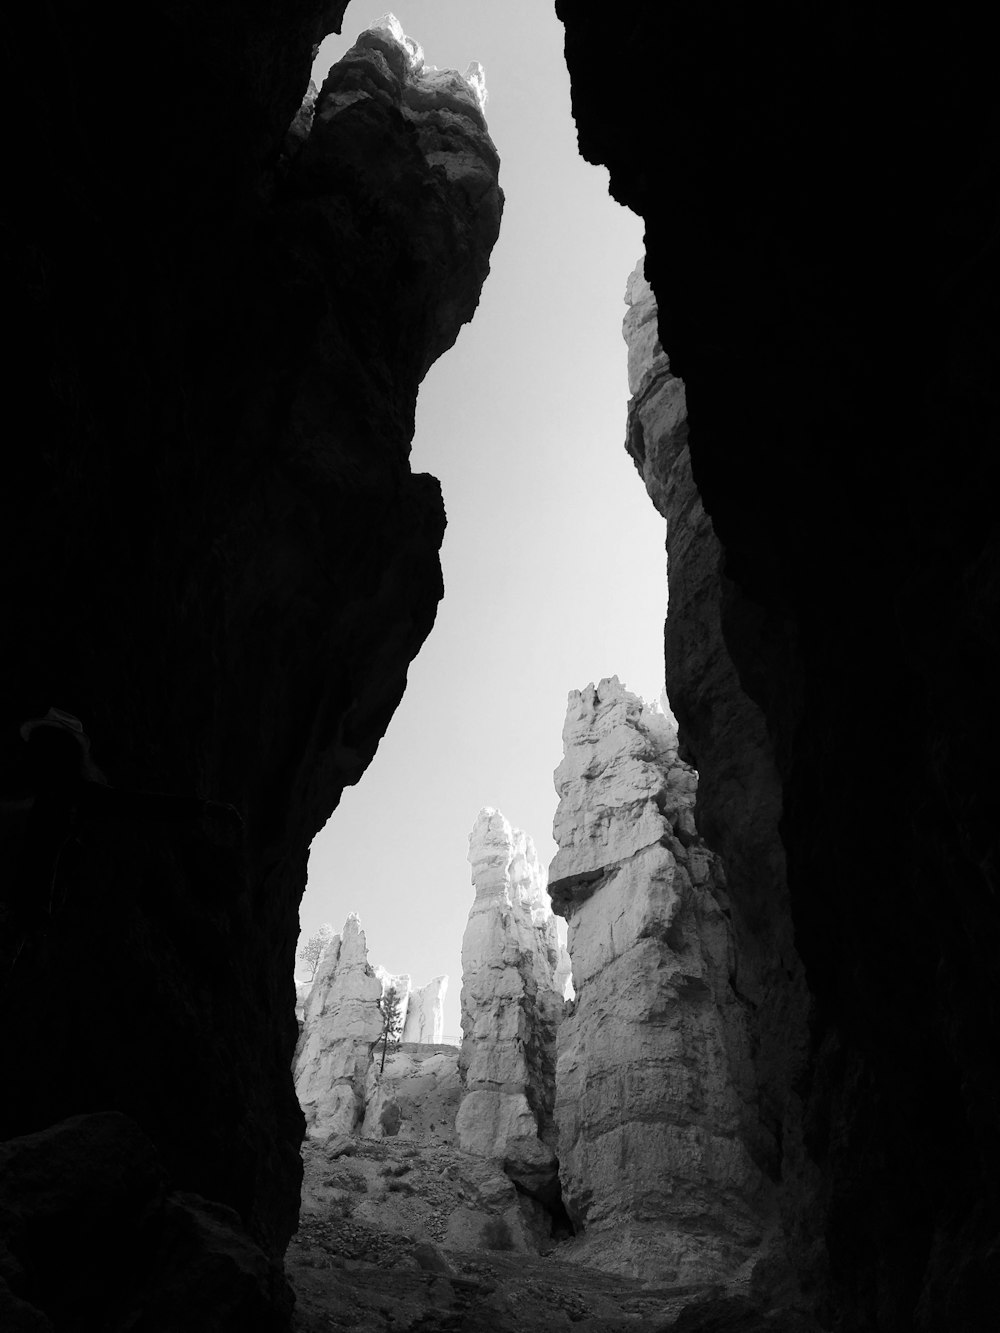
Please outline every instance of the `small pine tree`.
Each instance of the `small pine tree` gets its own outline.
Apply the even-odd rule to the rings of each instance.
[[[382,1045],[382,1053],[380,1067],[380,1075],[384,1070],[387,1049],[390,1044],[396,1046],[399,1042],[403,1024],[401,999],[395,987],[391,986],[386,989],[378,1003],[382,1014],[383,1024],[381,1037]]]
[[[311,968],[310,981],[314,980],[321,956],[326,946],[334,936],[336,932],[330,923],[323,923],[316,932],[301,945],[297,957]]]

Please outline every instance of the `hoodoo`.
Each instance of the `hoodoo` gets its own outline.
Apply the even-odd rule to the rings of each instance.
[[[368,961],[366,938],[356,914],[349,915],[343,931],[326,946],[304,1007],[303,1029],[296,1052],[294,1072],[296,1094],[306,1118],[307,1136],[324,1139],[332,1134],[351,1134],[364,1118],[366,1088],[374,1047],[384,1027],[379,1004],[383,985]]]
[[[5,80],[13,124],[33,105],[31,136],[19,136],[8,165],[10,222],[8,413],[23,424],[0,491],[5,637],[0,671],[1,1067],[0,1209],[3,1277],[12,1285],[0,1322],[119,1328],[148,1310],[147,1328],[284,1329],[290,1313],[279,1260],[298,1218],[302,1122],[289,1073],[296,1040],[292,959],[310,841],[369,762],[403,693],[408,667],[436,617],[444,511],[437,481],[412,472],[408,461],[418,383],[475,311],[501,218],[498,160],[483,121],[481,75],[432,72],[391,17],[364,34],[304,105],[314,44],[343,16],[344,4],[304,0],[243,10],[151,2],[129,18],[130,49],[141,52],[141,89],[126,79],[119,14],[56,2],[14,17],[7,36],[21,52]],[[141,980],[121,1004],[122,969]],[[57,95],[37,97],[40,67]]]
[[[460,1064],[465,1090],[455,1125],[463,1150],[500,1161],[510,1178],[547,1204],[558,1196],[553,1110],[556,1030],[563,1012],[563,986],[567,970],[545,884],[545,873],[530,838],[491,807],[482,809],[470,835],[469,852],[475,895],[462,945],[463,984],[461,997],[463,1040]]]
[[[563,1201],[585,1238],[575,1255],[580,1261],[664,1283],[725,1282],[752,1256],[763,1238],[768,1197],[766,1184],[748,1149],[744,1119],[756,1099],[744,1000],[737,988],[729,900],[720,863],[700,839],[693,819],[697,776],[678,756],[676,725],[658,706],[647,706],[614,677],[570,694],[564,733],[565,756],[555,775],[560,799],[553,830],[559,849],[551,866],[549,890],[556,910],[568,920],[576,1003],[559,1028],[555,1110]]]

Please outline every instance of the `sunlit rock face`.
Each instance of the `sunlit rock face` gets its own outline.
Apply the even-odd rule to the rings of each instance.
[[[664,1282],[725,1281],[754,1253],[766,1230],[767,1190],[743,1139],[744,1110],[755,1098],[744,998],[734,989],[735,960],[725,880],[719,863],[700,838],[693,821],[697,776],[678,756],[676,725],[658,706],[647,706],[614,677],[570,694],[564,734],[565,756],[555,775],[559,799],[553,830],[559,849],[550,869],[550,892],[555,909],[567,918],[576,1000],[559,1030],[555,1113],[563,1200],[585,1239],[577,1257],[586,1263]]]
[[[667,662],[683,752],[699,770],[698,824],[729,873],[742,989],[761,998],[761,1101],[783,1190],[784,1225],[802,1288],[827,1327],[856,1331],[989,1327],[1000,1216],[998,1021],[1000,950],[995,744],[1000,660],[994,462],[999,426],[996,220],[994,51],[986,13],[967,5],[933,25],[871,25],[867,8],[667,6],[641,0],[618,25],[595,0],[559,0],[582,153],[609,166],[612,192],[646,220],[647,275],[659,301],[659,336],[688,398],[690,468],[717,543],[714,563],[696,543],[671,551]],[[608,71],[634,62],[637,39],[669,63],[665,77],[635,80],[626,99],[608,97]],[[738,872],[730,843],[757,828],[755,808],[780,829],[787,870],[783,886],[765,835]],[[702,527],[693,497],[675,522]],[[802,985],[808,994],[808,1040],[802,1043]],[[667,473],[650,479],[654,491],[677,485]],[[802,970],[788,951],[793,932]]]
[[[341,936],[335,936],[324,950],[305,1007],[302,1032],[296,1052],[294,1067],[295,1090],[306,1119],[306,1134],[313,1139],[352,1133],[365,1117],[366,1088],[374,1047],[384,1027],[379,1002],[383,993],[383,983],[369,963],[365,935],[356,914],[350,914]]]
[[[395,992],[398,1002],[398,1018],[402,1028],[408,1014],[409,1006],[412,990],[412,977],[408,974],[391,974],[381,965],[376,965],[374,970],[381,984],[381,993],[384,997],[390,989]]]
[[[442,975],[411,991],[401,1038],[404,1043],[439,1044],[443,1041],[444,1021],[443,1004],[449,981],[448,975]]]
[[[135,1123],[163,1164],[164,1186],[226,1207],[263,1264],[280,1254],[297,1221],[302,1124],[289,1073],[295,1045],[293,958],[309,842],[369,762],[403,692],[408,666],[435,620],[444,511],[436,480],[412,473],[408,459],[419,379],[475,310],[500,218],[497,166],[474,87],[425,98],[407,69],[410,47],[378,34],[326,82],[310,119],[299,115],[314,47],[344,7],[305,0],[247,11],[153,1],[129,18],[129,42],[143,57],[135,114],[123,113],[120,16],[57,3],[13,16],[7,35],[20,53],[4,89],[21,108],[38,103],[35,73],[43,65],[59,97],[44,98],[10,160],[13,253],[5,299],[17,342],[6,362],[9,412],[29,421],[0,490],[0,538],[8,580],[0,684],[0,883],[3,896],[0,1135],[32,1135],[78,1114],[116,1110]],[[81,761],[65,777],[31,768],[19,727],[54,706],[79,716],[112,796],[99,801]],[[63,1268],[58,1246],[36,1248],[23,1281],[47,1311]],[[91,1268],[79,1322],[99,1325],[122,1276],[111,1264]],[[245,1329],[220,1292],[204,1326]],[[142,981],[129,1005],[119,1003],[122,966]],[[136,1284],[150,1271],[141,1254],[131,1269]]]
[[[463,982],[461,1000],[463,1039],[460,1068],[466,1090],[455,1123],[462,1150],[501,1160],[508,1176],[547,1203],[557,1197],[552,1109],[555,1086],[555,1037],[563,1009],[562,981],[567,971],[545,885],[546,877],[530,837],[512,826],[498,810],[483,808],[470,835],[469,853],[475,896],[462,944]]]

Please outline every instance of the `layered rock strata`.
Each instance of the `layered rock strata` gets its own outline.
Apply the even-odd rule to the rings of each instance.
[[[303,1023],[294,1064],[295,1091],[306,1120],[306,1136],[316,1138],[353,1133],[363,1119],[372,1053],[384,1026],[379,1005],[384,985],[368,962],[366,938],[356,914],[349,915],[343,931],[326,946],[305,1005]]]
[[[989,17],[979,6],[961,5],[933,25],[870,22],[871,10],[673,6],[641,0],[617,26],[595,0],[559,0],[582,152],[609,167],[612,193],[645,219],[649,277],[660,303],[660,334],[691,403],[690,468],[718,541],[717,560],[673,559],[666,653],[684,750],[700,771],[699,827],[728,859],[740,966],[794,936],[803,967],[771,971],[761,1087],[796,1272],[825,1327],[864,1332],[991,1327],[1000,1196],[997,1008],[983,1000],[1000,990],[996,762],[1000,558],[995,535],[994,441],[1000,435],[998,278],[995,83]],[[775,772],[788,884],[730,867],[725,828],[752,832],[761,762]],[[628,98],[608,97],[608,69],[631,67],[637,43],[669,60],[669,78],[633,80]],[[686,578],[709,614],[685,616],[675,580]],[[703,684],[702,665],[723,653],[735,667]],[[803,978],[809,1005],[808,1042],[800,1042]],[[763,725],[743,733],[747,700]]]
[[[555,1085],[555,1038],[563,1007],[563,995],[556,982],[567,971],[545,885],[545,875],[530,837],[514,827],[495,808],[482,809],[470,835],[469,853],[475,896],[462,944],[463,978],[461,1004],[463,1038],[460,1066],[465,1092],[455,1123],[462,1150],[500,1160],[511,1179],[548,1204],[557,1198],[555,1136],[552,1114]]]
[[[555,775],[559,801],[553,829],[558,851],[550,869],[549,891],[556,911],[567,918],[576,1000],[559,1030],[555,1112],[563,1201],[587,1241],[578,1256],[589,1263],[663,1282],[726,1281],[757,1250],[765,1231],[766,1189],[742,1134],[744,1107],[756,1097],[744,1001],[734,986],[735,959],[725,880],[720,864],[698,835],[693,816],[698,776],[679,759],[676,725],[658,706],[648,707],[614,677],[570,694],[564,734],[565,756]]]
[[[230,1215],[264,1265],[280,1254],[297,1221],[302,1123],[289,1073],[296,1038],[291,975],[308,848],[348,785],[361,777],[401,697],[409,664],[435,620],[444,514],[438,483],[409,469],[417,383],[474,312],[501,216],[496,153],[485,130],[476,81],[425,79],[415,49],[384,23],[335,69],[283,148],[306,87],[314,44],[339,21],[344,4],[304,0],[248,13],[154,0],[130,18],[130,42],[145,54],[136,111],[123,106],[120,15],[57,3],[21,11],[7,28],[15,58],[3,93],[38,112],[12,151],[7,312],[13,328],[8,404],[12,416],[33,423],[7,461],[0,510],[6,639],[0,674],[0,853],[3,885],[0,1061],[6,1073],[0,1136],[31,1136],[80,1112],[121,1111],[159,1155],[166,1191],[195,1193]],[[12,1281],[51,1315],[63,1265],[57,1246],[34,1249]],[[102,1327],[117,1290],[113,1273],[95,1267],[75,1317]],[[266,1327],[258,1312],[238,1318],[217,1287],[187,1327]],[[34,730],[29,744],[20,728],[54,706],[82,719],[84,733]],[[144,982],[124,1011],[115,988],[125,958]],[[37,100],[33,78],[41,60],[60,96]],[[170,1264],[170,1249],[136,1255],[136,1266]]]

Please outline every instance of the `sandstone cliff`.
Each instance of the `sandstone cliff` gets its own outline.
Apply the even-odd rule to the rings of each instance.
[[[576,1001],[559,1030],[555,1110],[563,1201],[586,1240],[577,1257],[588,1263],[662,1282],[722,1281],[730,1278],[760,1243],[764,1229],[765,1189],[741,1135],[743,1105],[755,1099],[749,1037],[742,1002],[733,985],[735,963],[728,897],[720,864],[698,836],[693,817],[697,777],[678,757],[676,724],[657,707],[648,707],[613,678],[570,694],[564,733],[565,756],[555,775],[559,803],[553,827],[558,850],[549,874],[554,909],[567,918]]]
[[[366,1089],[374,1047],[382,1031],[382,1015],[378,1005],[384,986],[368,962],[366,938],[356,914],[349,915],[341,936],[335,936],[325,949],[305,1005],[303,1023],[293,1069],[296,1094],[306,1118],[306,1134],[312,1138],[325,1138],[333,1134],[351,1134],[361,1122],[365,1113]]]
[[[1000,1173],[993,1128],[1000,1117],[997,1011],[982,999],[1000,990],[995,751],[1000,663],[994,443],[1000,433],[998,284],[995,79],[987,12],[961,4],[932,26],[871,23],[870,7],[851,3],[836,13],[793,6],[671,6],[640,0],[618,25],[595,0],[560,0],[581,152],[609,167],[612,193],[646,221],[647,274],[660,302],[659,332],[691,405],[690,466],[701,499],[682,503],[673,538],[684,541],[685,512],[704,502],[718,545],[672,551],[666,652],[683,753],[699,770],[698,827],[727,862],[742,990],[760,1000],[762,1148],[783,1186],[783,1210],[796,1271],[825,1328],[902,1333],[993,1326]],[[636,78],[627,97],[609,97],[608,69],[632,67],[637,45],[669,61],[665,78]]]
[[[247,11],[154,1],[130,16],[129,40],[142,54],[142,89],[122,102],[121,14],[56,3],[23,10],[7,29],[17,55],[3,92],[38,111],[10,160],[12,253],[6,312],[17,332],[8,361],[10,414],[32,423],[7,465],[0,512],[6,636],[0,675],[3,888],[0,1059],[6,1075],[0,1132],[43,1152],[35,1133],[84,1111],[121,1111],[163,1166],[161,1195],[200,1195],[263,1266],[280,1255],[297,1221],[302,1123],[289,1074],[296,1036],[291,975],[309,842],[370,760],[404,690],[407,668],[435,620],[444,514],[437,482],[411,472],[408,459],[418,381],[474,312],[501,216],[496,153],[486,133],[475,79],[423,77],[416,51],[384,23],[332,71],[309,114],[299,116],[314,45],[339,20],[344,4],[304,0]],[[68,1270],[64,1253],[96,1225],[67,1191],[59,1242],[34,1249],[21,1283],[48,1310],[65,1297],[81,1321],[101,1324],[112,1296],[142,1308],[171,1247],[134,1254],[124,1286],[110,1238],[99,1262]],[[67,731],[64,774],[19,729],[54,706],[81,718],[101,784]],[[241,1315],[219,1286],[200,1318],[212,1329],[285,1326],[287,1307]],[[116,1002],[122,959],[144,979],[131,1005]],[[114,1164],[108,1137],[132,1134],[114,1119],[101,1122],[102,1161]],[[39,61],[59,95],[37,99]]]
[[[554,919],[545,889],[545,873],[530,838],[491,807],[482,809],[470,835],[469,853],[475,896],[462,944],[463,982],[461,1000],[463,1039],[460,1065],[465,1091],[455,1124],[462,1150],[501,1161],[509,1177],[548,1204],[557,1197],[555,1139],[552,1112],[555,1078],[555,1039],[564,999],[557,987],[557,973],[565,974]]]

